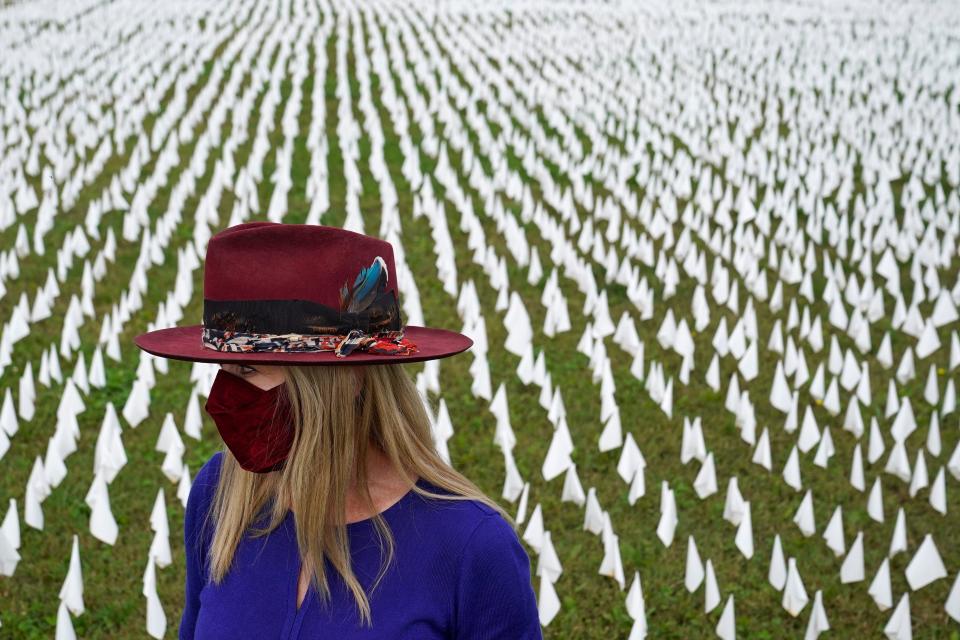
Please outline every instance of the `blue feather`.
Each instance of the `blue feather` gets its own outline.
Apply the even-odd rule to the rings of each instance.
[[[386,263],[380,256],[376,256],[370,266],[361,269],[347,295],[345,302],[346,306],[345,311],[355,313],[363,311],[374,301],[386,282],[388,277]]]

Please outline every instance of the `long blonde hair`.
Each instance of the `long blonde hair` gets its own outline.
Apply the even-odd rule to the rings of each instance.
[[[367,483],[366,455],[369,441],[375,442],[398,471],[412,480],[418,476],[451,494],[437,494],[414,485],[411,490],[422,496],[435,499],[480,501],[499,512],[512,526],[516,526],[509,514],[439,456],[434,446],[429,415],[419,391],[405,368],[398,364],[364,365],[360,393],[356,395],[355,365],[285,367],[285,388],[295,427],[292,447],[283,469],[259,475],[242,469],[234,456],[224,447],[220,477],[204,526],[212,519],[215,530],[210,549],[210,581],[219,585],[230,568],[237,546],[246,533],[255,538],[267,535],[284,521],[290,504],[296,505],[296,531],[300,557],[325,605],[331,596],[323,561],[327,557],[355,597],[362,624],[372,625],[369,599],[353,572],[345,521],[346,493],[352,481],[371,512],[383,551],[385,540],[387,553],[370,591],[376,588],[393,559],[394,541],[389,526],[374,506]],[[253,525],[272,498],[268,524],[261,528]]]

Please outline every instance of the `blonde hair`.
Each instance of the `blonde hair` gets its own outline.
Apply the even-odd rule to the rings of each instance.
[[[329,602],[330,592],[323,560],[327,557],[355,597],[362,624],[372,625],[369,600],[352,569],[345,519],[346,493],[352,480],[370,512],[376,512],[367,483],[366,454],[369,441],[377,445],[403,477],[424,479],[451,494],[433,493],[414,484],[411,490],[426,498],[449,500],[475,500],[494,508],[515,528],[515,523],[506,511],[442,459],[435,449],[429,416],[423,399],[406,369],[397,364],[362,365],[364,372],[352,371],[361,365],[285,367],[285,389],[292,411],[295,438],[283,469],[263,474],[244,471],[230,451],[224,447],[219,481],[203,526],[212,518],[215,530],[210,549],[210,581],[219,585],[231,566],[237,546],[247,531],[254,538],[267,535],[284,521],[290,504],[296,504],[296,531],[300,557],[325,605]],[[382,549],[386,540],[387,556],[370,590],[377,588],[394,556],[394,540],[387,523],[378,512],[372,517]],[[268,524],[263,528],[252,526],[272,498]],[[355,395],[358,373],[363,373],[359,396]]]

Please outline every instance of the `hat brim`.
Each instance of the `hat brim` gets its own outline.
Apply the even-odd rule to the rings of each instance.
[[[443,358],[463,352],[474,344],[472,339],[460,333],[442,329],[406,325],[403,335],[418,347],[418,352],[408,355],[374,354],[356,351],[343,358],[338,358],[333,351],[269,352],[222,352],[203,346],[201,339],[203,324],[158,329],[134,337],[134,343],[143,350],[156,356],[185,361],[223,363],[254,363],[289,366],[306,365],[349,365],[407,363]]]

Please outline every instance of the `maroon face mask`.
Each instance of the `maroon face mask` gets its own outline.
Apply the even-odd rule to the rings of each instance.
[[[278,469],[286,458],[292,445],[293,437],[290,407],[282,383],[268,390],[264,390],[236,375],[221,368],[217,374],[205,404],[205,410],[213,419],[223,440],[242,468],[255,473],[265,473]]]

